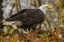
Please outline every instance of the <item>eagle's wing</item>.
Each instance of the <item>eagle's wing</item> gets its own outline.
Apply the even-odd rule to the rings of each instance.
[[[25,24],[32,24],[37,22],[37,16],[36,9],[28,9],[21,15],[19,16],[22,18],[22,22]]]
[[[23,10],[14,15],[13,15],[9,18],[6,20],[11,21],[20,21],[24,23],[25,24],[32,24],[40,22],[42,22],[44,19],[43,20],[44,16],[43,18],[44,15],[40,10],[36,9],[23,9]]]
[[[6,21],[19,21],[19,19],[23,17],[22,13],[23,15],[24,11],[25,13],[27,9],[24,9],[19,12],[13,15],[6,19]],[[20,16],[21,16],[21,17],[20,18]]]
[[[18,15],[27,11],[27,9],[24,9],[15,14],[10,17],[10,18],[13,17],[14,17]]]

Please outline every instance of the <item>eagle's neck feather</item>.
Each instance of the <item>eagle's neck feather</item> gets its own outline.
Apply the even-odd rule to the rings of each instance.
[[[46,11],[45,7],[41,6],[39,8],[46,16]]]

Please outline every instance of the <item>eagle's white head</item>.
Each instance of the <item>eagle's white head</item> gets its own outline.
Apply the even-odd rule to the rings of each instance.
[[[46,15],[46,11],[47,9],[51,9],[53,7],[50,5],[43,5],[38,8]]]

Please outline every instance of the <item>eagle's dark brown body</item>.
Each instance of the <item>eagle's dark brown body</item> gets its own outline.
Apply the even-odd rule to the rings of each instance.
[[[11,17],[6,19],[6,21],[21,21],[23,23],[21,27],[25,29],[28,28],[29,28],[29,31],[31,27],[34,31],[36,28],[37,24],[39,24],[43,22],[44,20],[45,15],[44,14],[40,9],[23,9],[23,10],[16,14],[11,16]]]

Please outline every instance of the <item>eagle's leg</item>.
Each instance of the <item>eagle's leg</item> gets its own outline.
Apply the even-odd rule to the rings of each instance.
[[[33,26],[32,24],[32,30],[35,31],[38,24],[34,24]]]
[[[24,31],[26,31],[28,30],[24,27],[23,26]]]
[[[30,26],[28,29],[29,33],[30,33],[32,29],[31,28]]]
[[[28,28],[23,28],[22,30],[23,34],[28,34],[27,29]]]
[[[30,31],[30,26],[28,29],[29,33]]]

